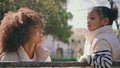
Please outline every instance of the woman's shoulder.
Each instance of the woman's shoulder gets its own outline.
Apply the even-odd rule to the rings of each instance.
[[[11,53],[2,53],[0,56],[1,61],[18,61],[19,59],[19,55],[18,57],[17,53],[13,52]]]

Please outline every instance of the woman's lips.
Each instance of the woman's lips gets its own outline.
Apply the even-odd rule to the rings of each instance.
[[[86,26],[89,28],[92,26],[88,25]]]

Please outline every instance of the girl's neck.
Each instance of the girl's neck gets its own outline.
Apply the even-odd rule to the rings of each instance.
[[[23,46],[23,47],[30,59],[32,59],[33,58],[35,45],[26,44],[24,45]]]

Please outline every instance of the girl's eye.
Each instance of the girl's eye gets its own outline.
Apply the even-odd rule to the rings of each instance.
[[[93,16],[92,18],[88,18],[88,21],[94,20],[95,18]]]

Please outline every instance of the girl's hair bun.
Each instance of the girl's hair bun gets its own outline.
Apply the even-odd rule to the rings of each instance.
[[[115,7],[111,9],[111,11],[110,15],[112,20],[116,20],[118,16],[118,9],[119,8]]]

